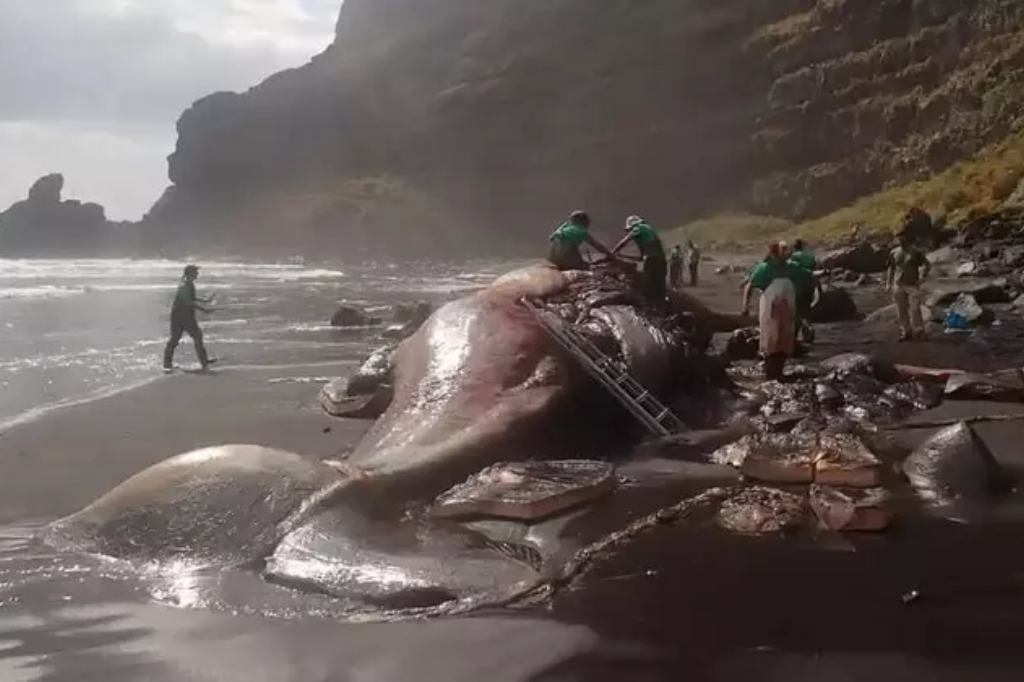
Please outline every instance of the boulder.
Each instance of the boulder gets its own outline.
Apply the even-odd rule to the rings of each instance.
[[[331,326],[335,327],[344,328],[371,327],[379,325],[381,320],[354,306],[341,304],[331,319]]]
[[[852,271],[859,274],[868,273],[878,273],[886,270],[888,262],[888,255],[886,251],[867,242],[862,242],[856,245],[838,248],[824,253],[819,260],[820,267],[825,270],[840,269]]]
[[[832,531],[882,531],[890,524],[892,516],[890,495],[883,488],[875,488],[864,491],[844,491],[818,484],[810,486],[809,499],[811,508],[822,526]]]
[[[63,189],[66,181],[61,173],[54,173],[42,177],[37,180],[29,190],[28,199],[28,203],[38,206],[54,205],[61,203]]]
[[[932,265],[950,265],[958,262],[958,255],[956,250],[951,246],[944,246],[928,254],[927,258]]]
[[[845,289],[824,289],[812,308],[810,319],[816,323],[823,323],[858,320],[862,317],[852,297]]]
[[[957,277],[983,277],[989,275],[989,270],[985,265],[974,260],[959,263],[956,268],[955,273]]]
[[[969,294],[981,305],[1008,303],[1013,300],[1006,279],[999,279],[989,283],[967,284],[942,289],[931,294],[926,301],[926,305],[933,308],[944,308],[952,304],[963,294]]]

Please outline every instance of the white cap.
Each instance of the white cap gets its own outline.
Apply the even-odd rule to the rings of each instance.
[[[626,229],[628,230],[632,228],[638,224],[643,222],[642,218],[636,215],[633,215],[626,219]]]

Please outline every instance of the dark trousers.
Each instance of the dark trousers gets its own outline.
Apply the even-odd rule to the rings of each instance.
[[[192,338],[197,356],[200,362],[204,367],[209,364],[208,357],[203,341],[203,335],[194,314],[190,312],[184,314],[172,313],[170,325],[170,338],[164,350],[164,368],[171,368],[173,364],[173,357],[183,335],[187,334]]]
[[[694,287],[698,286],[698,282],[699,266],[697,263],[692,263],[688,265],[691,286]]]
[[[667,296],[667,283],[668,267],[665,259],[656,257],[646,257],[643,259],[642,284],[644,294],[649,300],[659,305],[663,304]]]
[[[683,267],[681,261],[671,260],[669,266],[669,283],[671,288],[675,289],[681,287],[683,283]]]

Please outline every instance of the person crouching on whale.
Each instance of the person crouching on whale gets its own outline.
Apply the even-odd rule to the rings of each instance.
[[[186,333],[192,338],[197,356],[204,370],[217,360],[209,358],[203,341],[203,335],[196,318],[196,311],[211,312],[204,304],[209,304],[211,300],[199,298],[196,293],[195,282],[199,275],[199,267],[190,263],[185,268],[172,305],[170,320],[170,338],[165,347],[163,361],[164,371],[170,372],[173,368],[173,356],[182,336]]]
[[[665,307],[667,297],[667,285],[668,265],[664,246],[656,230],[639,216],[632,216],[627,219],[625,227],[626,235],[612,250],[612,254],[617,254],[630,243],[634,243],[640,253],[642,265],[641,287],[645,297],[657,306]]]
[[[741,316],[750,317],[751,301],[754,289],[764,292],[778,279],[788,279],[793,285],[795,292],[794,306],[809,291],[813,291],[813,274],[786,259],[786,247],[781,243],[775,242],[770,245],[765,259],[755,267],[744,289]],[[793,329],[779,337],[779,347],[766,347],[766,339],[775,337],[774,330],[764,327],[768,320],[762,318],[761,327],[762,351],[764,355],[766,378],[770,380],[782,378],[786,360],[793,352],[799,313],[793,309],[790,318],[793,324]]]
[[[574,211],[566,222],[562,223],[551,235],[549,239],[550,244],[548,257],[548,261],[561,271],[572,270],[589,270],[589,265],[579,249],[585,244],[604,254],[611,262],[616,260],[614,253],[598,241],[589,232],[591,221],[589,215],[582,211]]]

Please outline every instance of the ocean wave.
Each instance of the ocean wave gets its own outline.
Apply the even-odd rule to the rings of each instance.
[[[42,285],[40,286],[8,287],[0,287],[0,300],[29,299],[64,298],[84,293],[84,291],[78,288],[72,288],[48,285]]]

